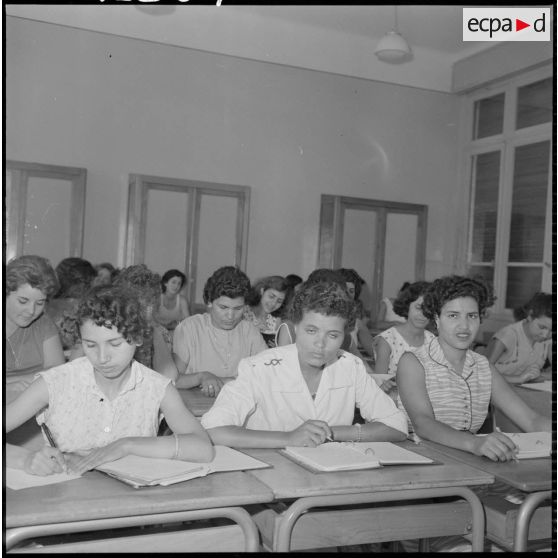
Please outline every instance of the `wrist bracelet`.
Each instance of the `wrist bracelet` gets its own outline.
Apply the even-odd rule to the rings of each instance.
[[[177,459],[179,454],[179,439],[177,434],[175,433],[173,433],[173,434],[175,441],[175,450],[172,459]]]
[[[357,428],[357,438],[356,443],[361,442],[362,430],[362,426],[360,423],[356,423],[355,425]]]

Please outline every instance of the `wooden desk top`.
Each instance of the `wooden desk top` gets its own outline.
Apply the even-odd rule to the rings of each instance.
[[[179,388],[178,391],[181,396],[183,401],[187,407],[196,417],[200,417],[211,408],[215,401],[215,397],[206,397],[198,388],[186,389]]]
[[[492,484],[495,480],[492,475],[446,457],[432,449],[415,445],[411,442],[402,442],[401,446],[434,459],[439,463],[432,465],[388,466],[369,470],[319,473],[314,473],[297,464],[276,450],[256,449],[245,450],[252,456],[273,465],[272,469],[253,470],[248,473],[270,487],[277,499],[295,498],[311,496],[369,492],[383,492],[400,489],[469,486]]]
[[[478,456],[464,451],[428,441],[422,441],[421,445],[435,450],[463,463],[491,474],[498,480],[525,492],[533,492],[543,490],[550,490],[552,486],[552,463],[551,458],[531,459],[521,460],[517,462],[495,462],[485,457]]]
[[[90,471],[80,478],[61,483],[19,490],[5,489],[5,508],[6,528],[117,517],[132,516],[244,505],[270,502],[274,499],[270,489],[244,472],[219,472],[166,487],[160,486],[148,487],[136,489],[97,471]]]

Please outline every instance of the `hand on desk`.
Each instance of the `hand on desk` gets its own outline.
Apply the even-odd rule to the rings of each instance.
[[[384,381],[380,386],[380,387],[385,393],[389,393],[391,391],[396,388],[396,381],[395,377],[394,377]]]
[[[536,365],[532,365],[523,372],[521,373],[520,377],[522,380],[521,384],[522,383],[530,382],[535,380],[541,376],[541,371]]]
[[[56,448],[45,446],[34,452],[30,452],[24,461],[24,471],[30,474],[41,476],[45,476],[60,473],[67,471],[67,465],[64,454]]]
[[[200,372],[200,389],[205,396],[212,397],[216,397],[222,388],[224,383],[222,379],[210,372]]]
[[[332,438],[332,430],[326,422],[319,420],[308,420],[296,429],[290,432],[288,435],[289,440],[287,445],[296,446],[300,446],[315,447],[324,443],[327,438]]]
[[[114,461],[128,454],[124,446],[126,439],[122,438],[111,443],[106,446],[94,449],[81,455],[75,454],[66,454],[66,458],[72,471],[80,475],[89,470],[91,470],[104,463]]]
[[[481,456],[485,456],[494,461],[500,461],[504,462],[514,460],[516,460],[516,455],[518,448],[510,438],[502,433],[498,432],[494,432],[484,436],[477,436],[474,443],[473,454]]]

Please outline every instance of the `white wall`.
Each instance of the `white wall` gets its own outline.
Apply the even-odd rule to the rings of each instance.
[[[428,240],[426,273],[428,279],[455,270],[455,248],[464,230],[467,208],[451,203],[459,187],[457,142],[458,96],[222,56],[6,16],[5,40],[6,72],[6,155],[8,159],[88,168],[84,256],[93,262],[106,261],[121,263],[128,174],[135,173],[251,186],[252,190],[247,271],[250,276],[295,273],[305,276],[316,266],[321,194],[338,194],[429,205]]]

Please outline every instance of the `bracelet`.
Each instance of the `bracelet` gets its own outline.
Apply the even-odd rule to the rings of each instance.
[[[361,442],[362,436],[362,426],[360,423],[356,423],[355,425],[357,428],[357,438],[356,443]]]
[[[173,434],[175,441],[175,450],[172,459],[177,459],[179,454],[179,439],[177,434],[175,433],[173,433]]]

